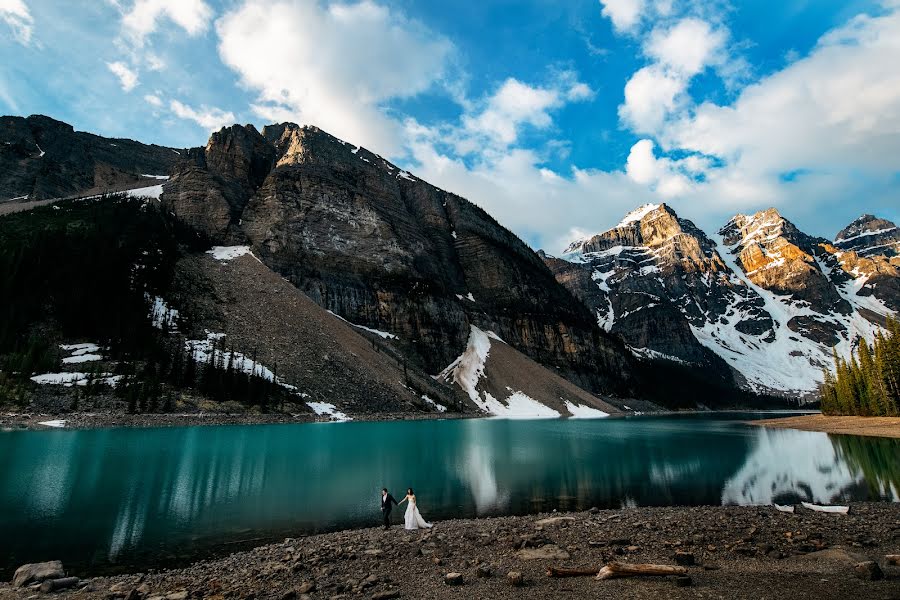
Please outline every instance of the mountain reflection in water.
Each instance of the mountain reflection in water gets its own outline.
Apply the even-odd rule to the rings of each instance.
[[[746,414],[583,421],[523,421],[479,420],[21,432],[0,433],[0,502],[3,575],[22,562],[59,558],[72,567],[103,569],[139,565],[144,569],[220,550],[227,543],[378,524],[378,492],[384,484],[397,495],[415,486],[423,516],[429,519],[529,513],[541,511],[655,505],[749,504],[810,500],[822,503],[857,500],[897,500],[900,487],[900,441],[750,427],[737,420]]]

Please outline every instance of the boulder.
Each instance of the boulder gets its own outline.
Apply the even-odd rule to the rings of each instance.
[[[445,584],[450,585],[462,585],[464,581],[461,573],[456,572],[452,572],[445,575],[444,580]]]
[[[857,578],[872,581],[884,579],[884,573],[875,561],[865,561],[855,564],[854,569]]]
[[[15,571],[12,583],[12,587],[22,587],[34,583],[39,583],[49,579],[59,579],[65,577],[65,573],[61,561],[50,561],[46,562],[26,564],[21,566]]]

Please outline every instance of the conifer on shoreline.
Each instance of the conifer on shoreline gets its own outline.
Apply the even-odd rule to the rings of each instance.
[[[885,331],[877,333],[872,347],[863,339],[856,352],[852,352],[848,360],[834,353],[834,373],[826,369],[821,391],[821,411],[827,415],[892,416],[900,416],[900,321],[888,316]]]

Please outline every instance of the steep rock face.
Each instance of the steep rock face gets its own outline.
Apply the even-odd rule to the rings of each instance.
[[[274,165],[275,149],[252,125],[234,125],[213,134],[205,148],[192,149],[177,166],[161,197],[164,206],[181,220],[216,241],[242,241],[242,236],[237,226],[246,204],[268,175]]]
[[[888,258],[900,255],[900,229],[893,222],[868,214],[864,214],[838,233],[833,244],[842,251],[855,251],[859,256],[866,257],[880,255]]]
[[[83,132],[76,132],[71,125],[40,115],[26,117],[0,117],[0,200],[31,201],[121,190],[151,185],[155,180],[147,175],[165,176],[179,159],[179,151],[159,146],[142,144],[133,140],[106,138]]]
[[[251,127],[231,127],[214,134],[205,148],[191,150],[165,188],[161,201],[180,218],[215,241],[249,240],[260,259],[292,282],[321,306],[355,323],[396,333],[404,350],[425,370],[436,374],[465,348],[472,324],[496,332],[512,346],[590,390],[604,392],[625,389],[630,360],[620,343],[601,332],[588,312],[556,280],[537,255],[521,241],[468,201],[427,184],[365,149],[352,146],[314,127],[284,124],[265,127],[260,135]]]

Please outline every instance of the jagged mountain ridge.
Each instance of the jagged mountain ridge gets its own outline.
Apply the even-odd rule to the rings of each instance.
[[[842,251],[855,251],[859,256],[867,257],[876,255],[894,257],[900,254],[900,229],[893,222],[878,218],[870,214],[864,214],[838,233],[833,244]]]
[[[142,143],[126,139],[107,138],[84,132],[75,131],[72,126],[42,115],[33,115],[26,118],[11,116],[0,117],[0,201],[33,201],[131,189],[158,184],[157,177],[166,176],[180,158],[180,150]]]
[[[296,285],[321,306],[353,322],[397,334],[400,346],[429,372],[438,373],[465,349],[472,324],[495,332],[515,348],[596,394],[627,390],[631,361],[620,342],[598,329],[590,313],[563,288],[531,249],[479,208],[464,199],[427,184],[375,154],[342,141],[314,127],[281,124],[258,131],[251,126],[232,126],[213,135],[205,148],[191,150],[175,168],[161,198],[164,207],[211,239],[220,243],[248,242],[262,261]]]
[[[698,347],[704,348],[728,364],[739,382],[759,392],[791,392],[812,396],[821,377],[821,369],[830,367],[832,347],[844,355],[862,337],[871,339],[879,323],[898,306],[900,280],[895,266],[884,256],[859,257],[854,251],[841,251],[826,240],[806,235],[772,208],[752,215],[736,215],[712,239],[665,205],[648,205],[631,212],[620,224],[606,232],[572,243],[559,258],[544,257],[559,279],[591,308],[605,328],[622,336],[635,354],[715,366],[718,361],[703,356]],[[650,300],[635,304],[629,299],[642,293]]]

